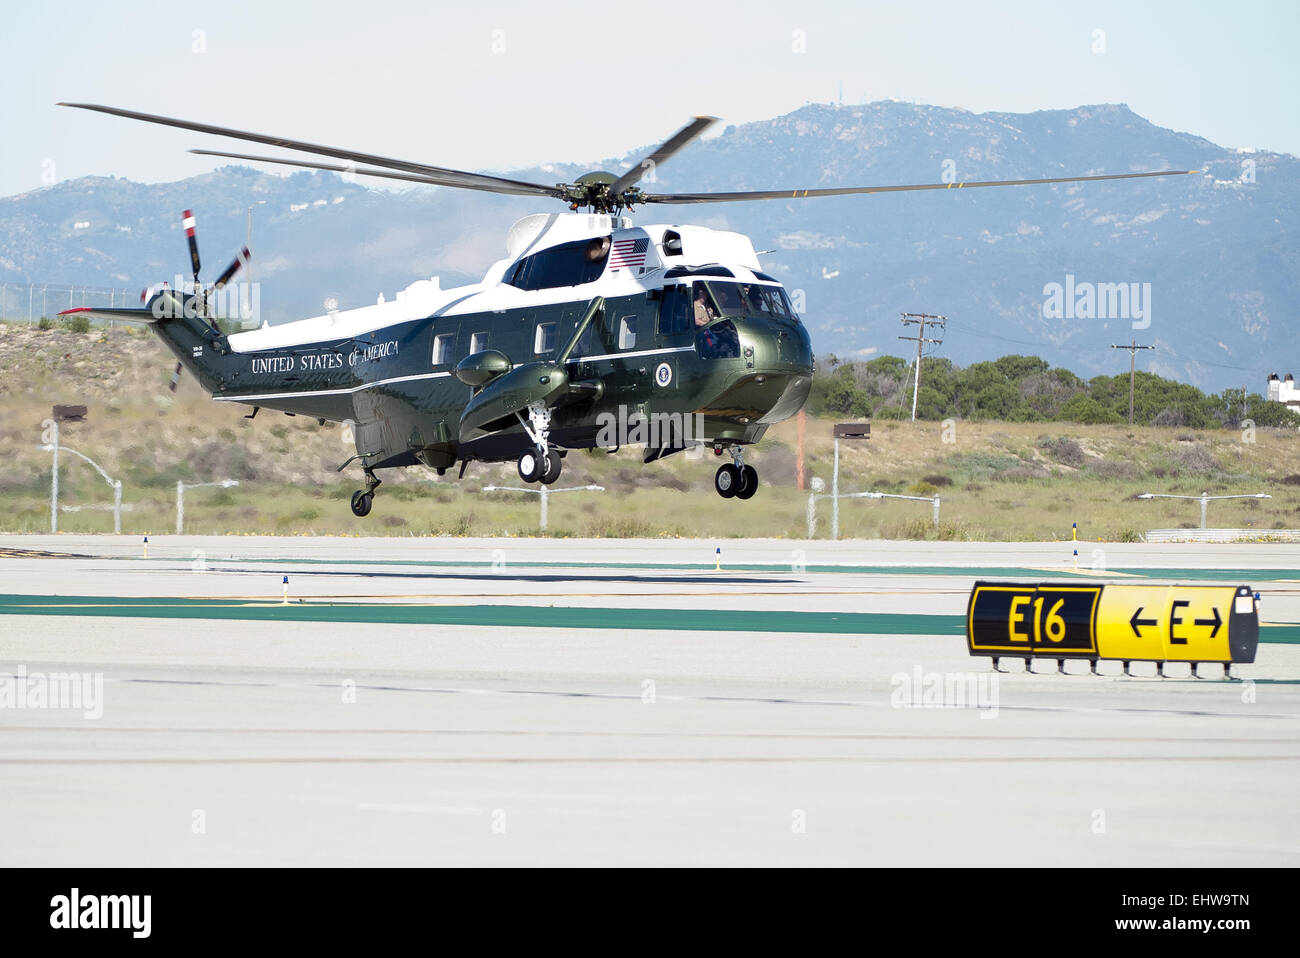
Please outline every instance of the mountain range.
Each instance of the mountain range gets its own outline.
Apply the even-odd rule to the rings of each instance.
[[[855,105],[813,104],[772,120],[727,127],[720,135],[696,142],[658,170],[646,192],[733,190],[994,180],[1168,169],[1196,169],[1196,175],[1109,182],[637,209],[634,222],[694,223],[749,234],[764,264],[802,304],[817,354],[851,358],[910,353],[898,314],[923,311],[948,317],[926,350],[964,364],[1009,353],[1034,354],[1086,376],[1123,371],[1127,357],[1109,346],[1133,341],[1157,347],[1139,354],[1139,367],[1211,390],[1246,387],[1261,392],[1269,372],[1300,371],[1296,324],[1300,290],[1300,162],[1289,154],[1223,148],[1200,137],[1155,126],[1121,104],[1022,114],[988,113],[889,101]],[[476,280],[504,251],[505,233],[516,218],[551,207],[540,200],[434,188],[373,189],[360,178],[304,171],[286,174],[230,166],[175,182],[144,185],[120,178],[84,177],[0,200],[0,283],[6,284],[5,313],[27,316],[27,284],[36,284],[36,311],[44,284],[66,290],[47,310],[67,307],[67,286],[135,290],[189,270],[179,212],[196,211],[206,280],[214,277],[245,240],[249,206],[253,207],[253,279],[259,283],[262,315],[272,323],[320,313],[327,299],[348,309],[436,274],[444,287]],[[642,154],[503,172],[542,183],[568,182],[593,168],[621,171]],[[1135,296],[1130,314],[1119,309],[1114,285],[1123,283]],[[1110,289],[1089,310],[1084,291]],[[91,290],[87,302],[106,302],[110,293]],[[422,162],[444,162],[432,147]]]

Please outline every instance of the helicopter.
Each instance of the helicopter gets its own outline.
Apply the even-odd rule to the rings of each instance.
[[[142,307],[79,307],[65,312],[149,324],[185,368],[215,400],[264,408],[352,425],[356,453],[338,471],[359,460],[366,485],[350,498],[355,516],[370,514],[381,470],[423,465],[442,475],[459,462],[461,478],[470,462],[514,462],[523,482],[550,484],[558,479],[569,450],[645,445],[644,464],[698,446],[732,458],[717,468],[713,484],[720,497],[748,500],[760,485],[756,469],[744,461],[746,447],[758,442],[770,426],[797,415],[810,393],[815,368],[809,333],[780,281],[762,269],[752,241],[740,233],[678,223],[634,225],[629,215],[638,206],[802,199],[863,194],[1086,182],[1191,174],[1177,170],[955,183],[688,193],[648,193],[638,185],[648,174],[703,134],[718,119],[698,115],[624,173],[592,171],[569,183],[545,184],[465,171],[95,104],[59,103],[67,106],[345,161],[341,163],[196,149],[195,154],[561,201],[568,211],[527,215],[508,229],[505,257],[488,268],[481,282],[443,290],[436,279],[416,281],[389,301],[230,334],[221,331],[211,301],[249,259],[246,247],[210,287],[202,285],[194,216],[184,211],[193,284],[145,290]]]

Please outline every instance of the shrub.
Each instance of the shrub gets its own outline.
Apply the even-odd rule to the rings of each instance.
[[[1202,446],[1194,445],[1190,447],[1179,449],[1175,455],[1175,459],[1181,470],[1195,474],[1203,474],[1220,470],[1222,465]]]
[[[1059,437],[1054,439],[1039,440],[1038,446],[1054,458],[1059,463],[1076,468],[1085,461],[1085,454],[1081,445],[1075,440],[1065,437]]]

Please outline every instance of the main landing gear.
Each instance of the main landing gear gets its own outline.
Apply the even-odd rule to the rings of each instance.
[[[743,463],[743,446],[733,445],[730,449],[734,463],[720,466],[715,475],[715,489],[722,498],[738,498],[744,500],[751,498],[757,490],[759,483],[757,472],[752,466]]]
[[[528,421],[518,414],[522,425],[534,444],[532,448],[526,449],[519,457],[517,467],[521,479],[526,483],[540,482],[546,485],[553,484],[560,476],[562,469],[562,458],[560,452],[550,447],[548,437],[551,414],[549,409],[541,404],[533,404],[528,407]]]
[[[366,517],[370,512],[373,504],[374,492],[381,483],[369,467],[363,469],[366,480],[366,488],[353,493],[351,500],[351,509],[356,517]]]

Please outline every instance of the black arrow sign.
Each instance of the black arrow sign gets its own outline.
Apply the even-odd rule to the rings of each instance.
[[[1219,611],[1216,606],[1212,608],[1213,615],[1213,619],[1198,619],[1194,620],[1194,624],[1198,626],[1213,626],[1211,633],[1211,638],[1216,637],[1222,622]]]
[[[1158,625],[1158,619],[1140,619],[1139,617],[1144,607],[1138,607],[1130,620],[1130,624],[1136,636],[1141,637],[1139,626],[1154,626]]]

